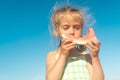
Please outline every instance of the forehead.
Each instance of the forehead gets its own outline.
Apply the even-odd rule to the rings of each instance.
[[[82,19],[81,18],[80,14],[76,13],[67,13],[63,15],[62,15],[60,20],[58,21],[60,21],[60,25],[65,24],[69,24],[73,23],[76,24],[80,24]]]

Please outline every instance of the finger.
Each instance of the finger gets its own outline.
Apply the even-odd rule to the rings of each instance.
[[[92,47],[88,45],[86,45],[86,48],[90,49],[89,50],[94,52],[95,51],[99,51],[99,47],[96,46]]]
[[[99,47],[96,46],[94,42],[90,41],[87,43],[87,47],[92,50],[97,50]]]
[[[90,41],[88,43],[87,41],[87,45],[90,46],[88,47],[94,49],[95,45]]]
[[[99,47],[100,45],[100,41],[98,40],[93,40],[92,43],[94,43],[95,46]]]
[[[88,48],[91,52],[93,50],[89,45],[85,45],[87,49]]]
[[[93,52],[98,50],[98,48],[97,47],[93,48],[89,47],[91,46],[86,45],[86,49],[87,48],[91,51]]]
[[[61,43],[65,44],[69,44],[73,42],[74,41],[70,39],[66,39]]]
[[[64,42],[66,39],[67,38],[64,38],[60,40],[62,41],[60,42]]]
[[[68,49],[74,48],[76,45],[75,43],[71,43],[64,46]]]
[[[69,50],[70,50],[76,47],[73,45],[70,46],[66,48]]]

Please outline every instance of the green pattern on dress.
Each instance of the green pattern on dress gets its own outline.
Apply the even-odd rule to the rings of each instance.
[[[86,67],[86,60],[85,56],[80,56],[82,57],[71,57],[67,58],[66,64],[64,70],[62,77],[62,79],[60,80],[90,80],[90,78],[88,70]]]

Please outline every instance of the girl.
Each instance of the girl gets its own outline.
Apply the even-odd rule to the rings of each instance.
[[[60,44],[57,50],[49,52],[46,59],[46,79],[49,80],[104,80],[104,76],[102,68],[100,62],[98,54],[99,53],[100,45],[100,41],[95,39],[89,40],[85,46],[82,47],[86,47],[79,50],[76,48],[76,43],[73,42],[73,39],[77,39],[81,37],[82,37],[82,30],[84,22],[83,21],[83,16],[80,11],[80,10],[67,6],[55,11],[53,15],[52,16],[52,22],[54,26],[54,31],[53,33],[56,37],[60,37]],[[63,37],[62,34],[64,34],[70,38],[61,38]],[[85,48],[89,48],[88,49],[90,50],[89,54],[86,52]]]

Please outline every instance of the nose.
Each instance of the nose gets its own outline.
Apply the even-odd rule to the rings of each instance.
[[[74,29],[72,28],[70,28],[69,34],[73,36],[74,34]]]

